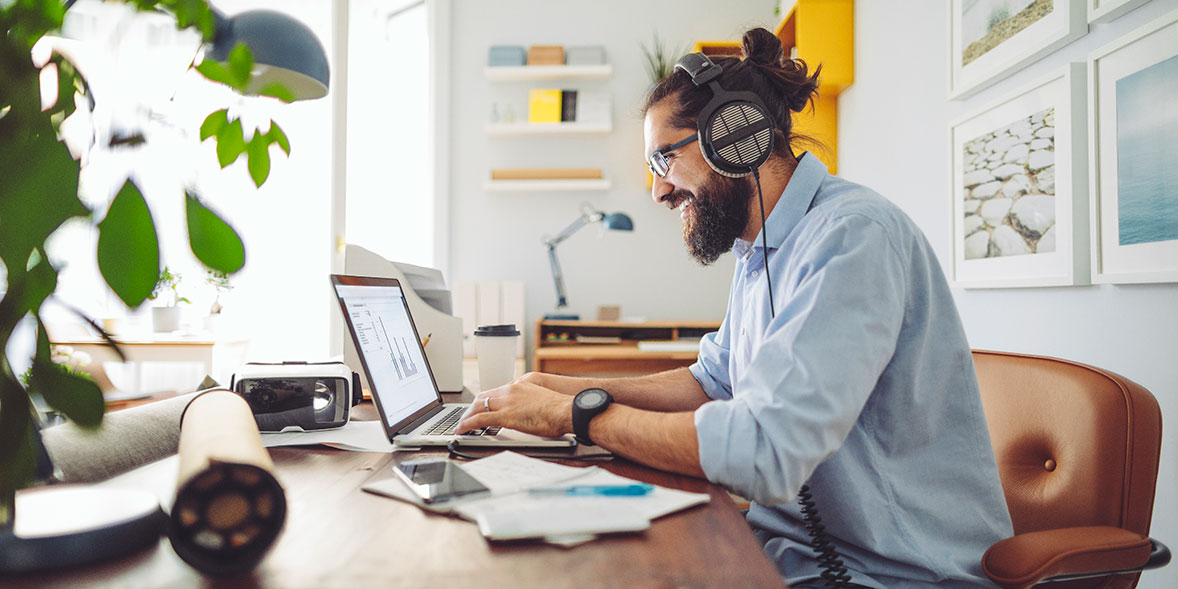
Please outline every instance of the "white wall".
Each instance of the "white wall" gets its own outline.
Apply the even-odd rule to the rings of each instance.
[[[591,3],[457,0],[452,7],[451,101],[451,281],[525,280],[528,326],[556,305],[542,235],[557,233],[577,217],[584,200],[607,212],[624,211],[634,220],[634,233],[611,232],[597,239],[598,228],[585,228],[558,247],[571,309],[593,319],[598,304],[621,304],[623,316],[643,316],[649,319],[720,319],[724,314],[733,261],[729,255],[710,268],[701,268],[685,254],[678,215],[651,201],[646,183],[640,106],[649,83],[639,42],[649,43],[654,31],[685,52],[695,40],[737,39],[750,26],[773,26],[772,1],[729,3],[721,10],[715,2],[701,0],[634,2],[611,0]],[[604,46],[607,60],[613,67],[613,79],[592,87],[608,89],[612,95],[614,131],[604,136],[531,138],[489,137],[483,132],[493,103],[511,90],[487,82],[482,71],[492,44],[596,44]],[[482,186],[492,167],[547,167],[601,167],[613,188],[600,193],[486,193]],[[526,108],[514,106],[516,117],[526,117]],[[570,87],[571,82],[553,82],[553,87]]]
[[[855,8],[855,84],[840,97],[840,174],[872,187],[898,204],[923,227],[948,273],[951,269],[949,121],[981,107],[1071,61],[1084,61],[1088,53],[1178,6],[1178,0],[1157,0],[1108,24],[1094,25],[1087,35],[965,101],[947,101],[948,41],[948,1],[925,0],[911,3],[857,2]],[[1172,547],[1178,543],[1178,515],[1172,499],[1178,494],[1178,434],[1178,337],[1178,284],[1112,285],[1059,288],[956,290],[956,298],[972,347],[1058,356],[1112,370],[1130,378],[1151,390],[1161,403],[1165,427],[1152,534]],[[1144,574],[1140,587],[1178,587],[1178,566]]]

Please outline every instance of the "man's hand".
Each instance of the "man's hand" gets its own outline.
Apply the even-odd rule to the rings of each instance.
[[[504,427],[542,436],[556,437],[572,432],[571,413],[573,398],[528,381],[528,377],[538,373],[532,373],[514,382],[482,393],[475,397],[470,409],[454,430],[456,434],[462,434],[477,428],[495,426]]]
[[[581,378],[536,372],[530,372],[518,378],[516,382],[529,383],[566,395],[574,396],[583,390],[590,388],[601,388],[586,378]]]

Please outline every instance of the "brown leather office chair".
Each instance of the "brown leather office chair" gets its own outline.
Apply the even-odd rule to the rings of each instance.
[[[1001,352],[973,351],[973,356],[988,424],[1015,536],[994,544],[982,557],[984,572],[1002,587],[1026,587],[1051,579],[1053,588],[1135,587],[1142,570],[1164,566],[1171,557],[1165,546],[1149,538],[1161,441],[1161,413],[1156,399],[1143,387],[1117,374],[1082,364],[1059,359]]]

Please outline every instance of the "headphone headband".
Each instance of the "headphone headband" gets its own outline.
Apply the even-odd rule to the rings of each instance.
[[[697,52],[684,55],[675,65],[675,69],[682,69],[689,75],[696,86],[701,86],[719,77],[722,72],[722,67],[714,63],[709,57],[702,53]]]

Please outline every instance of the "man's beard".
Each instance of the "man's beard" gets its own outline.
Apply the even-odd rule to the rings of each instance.
[[[689,255],[705,266],[715,262],[721,255],[731,249],[735,239],[743,234],[748,224],[752,189],[746,178],[730,178],[715,174],[694,194],[690,202],[691,210],[684,221],[683,233]]]

